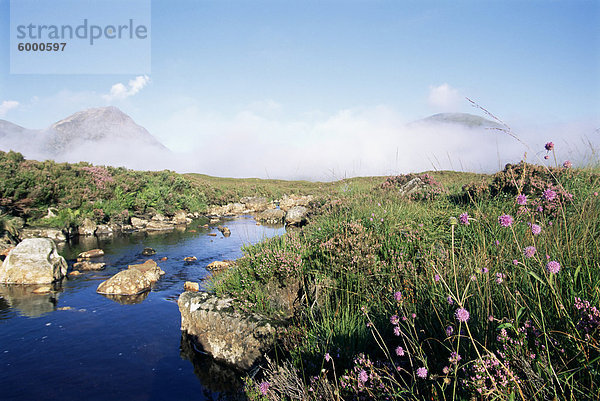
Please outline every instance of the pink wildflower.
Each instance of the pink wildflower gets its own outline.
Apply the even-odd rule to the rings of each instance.
[[[513,224],[513,220],[512,216],[504,214],[506,215],[503,215],[499,216],[498,221],[503,227],[509,227]]]

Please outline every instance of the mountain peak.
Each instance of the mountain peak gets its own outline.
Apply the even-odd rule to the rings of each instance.
[[[85,142],[101,142],[134,141],[158,147],[163,150],[168,150],[150,134],[146,129],[135,123],[133,119],[118,108],[113,106],[86,109],[73,114],[53,124],[49,130],[53,134],[49,144],[52,152],[60,153],[72,147]]]
[[[479,116],[467,113],[438,113],[420,120],[416,121],[416,123],[452,124],[464,126],[470,128],[498,128],[502,127],[499,123]]]
[[[105,107],[91,108],[77,112],[55,123],[50,127],[53,129],[60,129],[64,126],[70,124],[80,124],[86,121],[97,121],[117,123],[122,123],[126,121],[134,122],[130,117],[115,106],[109,106]]]

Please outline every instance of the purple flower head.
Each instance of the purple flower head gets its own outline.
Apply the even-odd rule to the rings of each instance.
[[[495,240],[494,243],[496,246],[500,245],[500,241],[499,240]]]
[[[549,158],[548,154],[547,156],[546,154],[544,157],[545,160],[548,160]]]
[[[463,213],[459,216],[459,220],[461,224],[465,225],[469,225],[470,224],[469,220],[469,216],[467,212]]]
[[[528,258],[530,258],[534,256],[535,255],[537,250],[536,249],[534,246],[527,246],[523,251],[524,256]]]
[[[450,362],[453,364],[457,364],[462,358],[458,353],[453,351],[450,356],[449,361]]]
[[[329,353],[326,353],[325,355],[325,359],[328,363],[331,359],[331,357]]]
[[[447,299],[448,304],[451,305],[454,303],[454,302],[451,296],[448,296]]]
[[[448,366],[444,366],[442,370],[442,371],[446,376],[450,371]]]
[[[499,284],[501,284],[506,276],[502,273],[498,272],[497,274],[496,272],[496,282]]]
[[[566,168],[571,168],[572,166],[572,165],[571,161],[567,160],[563,163],[563,167]]]
[[[400,291],[396,291],[394,294],[394,297],[397,302],[400,302],[402,299],[402,293]]]
[[[512,216],[508,215],[505,214],[498,217],[498,222],[504,227],[509,227],[513,224],[513,220]]]
[[[551,261],[547,263],[546,268],[547,269],[549,273],[556,274],[560,271],[561,266],[560,265],[557,261]]]
[[[395,326],[393,330],[394,334],[394,335],[399,336],[400,336],[400,330],[399,326]]]
[[[269,382],[262,382],[259,386],[261,394],[263,395],[267,395],[269,389],[271,385]]]
[[[428,374],[428,370],[424,367],[419,367],[416,372],[417,376],[423,379],[426,379]]]
[[[544,191],[542,195],[545,200],[550,201],[551,201],[555,199],[557,195],[556,192],[549,188]]]
[[[545,149],[548,151],[552,151],[554,148],[554,144],[553,142],[549,142],[545,144]]]
[[[358,377],[360,382],[364,384],[368,380],[368,376],[365,370],[361,370]]]
[[[394,315],[390,317],[390,322],[394,325],[398,325],[399,321],[399,317],[396,315]]]
[[[446,330],[445,331],[447,336],[451,336],[453,333],[454,332],[454,328],[451,326],[447,326]]]
[[[404,356],[405,352],[403,349],[403,347],[399,346],[395,349],[396,355],[400,356]]]
[[[527,204],[527,196],[522,194],[521,194],[517,196],[516,200],[518,204],[523,206]]]
[[[468,311],[464,308],[460,308],[456,310],[455,315],[456,319],[461,322],[466,323],[469,319],[470,315]]]
[[[434,277],[435,282],[439,282],[441,278],[439,275],[440,274],[435,274]]]
[[[518,261],[519,260],[515,259],[512,261],[513,265],[516,265],[514,266],[518,265]]]
[[[533,235],[539,235],[541,232],[541,227],[539,225],[535,224],[531,224],[531,231]]]
[[[486,267],[485,266],[482,270],[482,274],[483,272],[484,274],[489,272],[489,269]]]

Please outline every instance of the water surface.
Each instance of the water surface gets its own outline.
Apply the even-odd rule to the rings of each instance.
[[[106,270],[87,273],[57,283],[52,294],[36,295],[31,293],[31,288],[16,286],[0,286],[0,400],[210,400],[223,398],[234,378],[228,370],[193,352],[191,345],[180,331],[180,316],[176,302],[185,281],[199,281],[207,275],[206,265],[214,260],[235,259],[242,256],[241,246],[284,233],[281,226],[257,226],[252,218],[239,218],[225,223],[231,230],[231,236],[225,239],[215,228],[203,229],[194,224],[184,231],[156,234],[140,234],[103,240],[94,238],[83,239],[77,244],[64,244],[58,251],[71,263],[80,251],[99,247],[105,250],[105,257],[97,259],[107,264]],[[131,264],[149,259],[140,254],[145,247],[153,247],[157,253],[152,257],[166,273],[151,291],[135,299],[110,299],[94,292],[101,282]],[[185,263],[183,257],[196,256],[197,262]],[[207,233],[217,233],[215,238]]]

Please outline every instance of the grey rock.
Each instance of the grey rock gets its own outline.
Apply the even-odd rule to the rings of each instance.
[[[142,255],[147,256],[151,256],[156,254],[156,252],[153,248],[147,247],[143,249],[142,254]]]
[[[155,221],[161,221],[161,222],[169,220],[165,217],[165,216],[159,213],[158,213],[153,216],[152,215],[152,220]]]
[[[428,187],[429,186],[420,179],[421,178],[416,177],[408,182],[398,189],[399,194],[402,196],[407,196],[419,191]]]
[[[229,237],[231,234],[230,228],[222,226],[218,226],[217,229],[222,233],[224,237]]]
[[[245,197],[240,200],[240,203],[244,204],[246,209],[252,212],[261,212],[269,207],[269,202],[267,198],[263,197]]]
[[[148,231],[169,231],[174,229],[174,225],[168,222],[151,220],[153,221],[151,221],[147,222],[146,229]]]
[[[110,226],[106,225],[98,225],[95,231],[95,235],[98,236],[110,236],[114,234],[113,230]]]
[[[239,312],[234,309],[232,299],[218,297],[205,292],[184,292],[179,296],[178,303],[182,319],[181,329],[191,336],[198,345],[215,359],[245,370],[249,369],[273,346],[275,333],[278,323],[259,315]]]
[[[283,223],[285,218],[286,212],[280,209],[267,209],[260,213],[256,216],[256,220],[260,222],[265,222],[271,224],[278,224]]]
[[[134,229],[138,230],[146,228],[148,221],[140,218],[135,217],[131,217],[131,225],[132,225]]]
[[[15,284],[47,284],[60,279],[66,275],[68,266],[64,258],[58,254],[56,246],[52,240],[45,238],[36,238],[32,239],[25,239],[14,248],[7,256],[0,268],[0,283]]]
[[[165,274],[165,273],[157,264],[154,260],[148,260],[141,264],[129,265],[127,269],[134,269],[139,271],[143,273],[151,282],[155,282],[159,280],[161,276]]]
[[[287,212],[285,219],[286,225],[296,226],[300,226],[306,224],[307,220],[308,210],[305,206],[295,206],[290,209]]]
[[[101,249],[93,249],[86,251],[82,252],[78,255],[78,259],[79,258],[85,259],[96,258],[104,256],[104,251]]]
[[[107,264],[103,263],[95,263],[87,261],[83,261],[81,262],[77,262],[73,264],[73,269],[81,271],[92,271],[103,270]]]
[[[90,236],[94,235],[98,225],[88,218],[85,218],[78,228],[78,234],[82,236]]]
[[[236,262],[231,260],[225,260],[223,261],[214,261],[207,265],[205,269],[212,271],[219,271],[226,270],[230,268],[236,264]]]
[[[301,196],[293,195],[284,195],[282,199],[279,201],[279,205],[282,210],[287,211],[292,208],[298,206],[303,206],[307,207],[313,199],[312,195]]]
[[[58,242],[63,242],[67,240],[67,237],[63,231],[58,229],[48,228],[25,228],[21,230],[20,235],[21,239],[42,238],[48,238],[54,240]]]
[[[172,222],[177,225],[186,225],[191,223],[192,219],[183,211],[179,211],[172,217]]]
[[[125,295],[136,295],[144,292],[150,290],[152,282],[150,280],[144,273],[136,269],[128,269],[119,272],[107,280],[101,283],[97,288],[97,292],[102,294]]]

